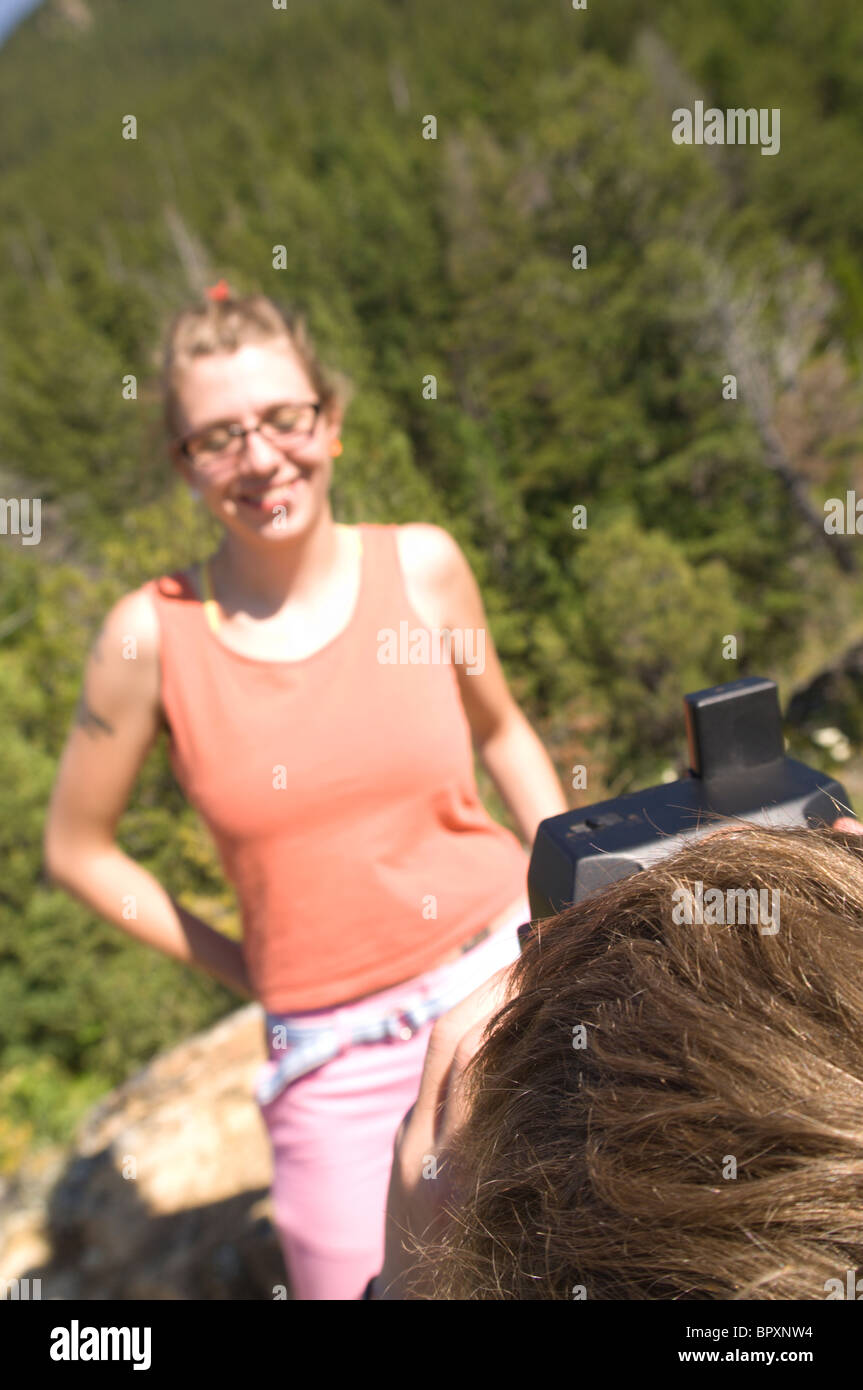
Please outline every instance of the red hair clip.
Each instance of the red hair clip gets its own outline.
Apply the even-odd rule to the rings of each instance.
[[[230,290],[225,280],[221,278],[218,283],[206,289],[206,296],[215,301],[230,299]]]

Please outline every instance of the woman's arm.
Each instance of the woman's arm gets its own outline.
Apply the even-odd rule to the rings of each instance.
[[[411,603],[429,627],[461,633],[463,659],[456,666],[462,700],[479,756],[512,813],[528,846],[532,844],[540,820],[567,811],[567,801],[549,756],[510,693],[492,639],[479,589],[467,560],[453,538],[440,527],[418,524],[400,527],[399,548]]]
[[[484,740],[476,739],[482,762],[517,821],[526,845],[532,846],[540,820],[567,811],[567,803],[552,763],[542,744],[518,706],[510,698],[511,709],[508,715],[502,712],[495,728]]]
[[[44,863],[49,877],[100,915],[140,941],[176,959],[195,966],[245,996],[253,997],[241,946],[181,908],[150,873],[125,854],[114,842],[115,832],[138,773],[160,730],[158,621],[151,600],[141,593],[124,596],[111,610],[89,656],[81,701],[61,760],[45,824]]]

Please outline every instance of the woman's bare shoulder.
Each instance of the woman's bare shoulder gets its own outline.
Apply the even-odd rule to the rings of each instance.
[[[442,527],[427,523],[408,523],[398,526],[397,539],[400,561],[409,599],[420,616],[432,627],[447,625],[459,610],[473,583],[470,567],[456,540]]]
[[[124,720],[129,727],[140,727],[148,736],[160,716],[160,648],[158,615],[150,586],[144,585],[118,598],[105,616],[89,651],[84,676],[85,707],[95,712],[89,720],[104,728],[118,728]]]
[[[106,613],[90,654],[90,672],[98,665],[98,678],[106,681],[114,694],[124,693],[136,703],[160,708],[161,668],[160,624],[155,595],[156,581],[151,580],[122,595]],[[176,570],[173,574],[176,579],[189,572]]]
[[[136,589],[125,594],[112,607],[105,620],[114,629],[125,627],[130,634],[135,636],[142,654],[158,656],[160,629],[155,593],[157,586],[164,580],[165,585],[171,585],[171,592],[187,591],[196,597],[200,597],[199,565],[194,564],[185,568],[171,571],[170,575],[147,581]]]
[[[429,523],[405,523],[397,528],[399,555],[406,573],[410,573],[433,582],[450,579],[457,575],[466,562],[460,547],[450,533],[440,526]]]
[[[102,628],[102,635],[117,639],[127,636],[134,639],[138,658],[158,657],[159,645],[159,621],[151,584],[145,584],[125,594],[115,602],[105,617]]]

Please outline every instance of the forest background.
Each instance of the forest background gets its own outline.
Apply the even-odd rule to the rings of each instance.
[[[863,487],[863,179],[863,12],[836,0],[747,0],[590,3],[578,11],[566,0],[291,0],[280,10],[268,0],[46,0],[0,51],[0,496],[42,499],[41,543],[0,535],[0,1171],[10,1171],[34,1146],[65,1140],[85,1107],[160,1050],[237,1006],[230,992],[136,945],[45,881],[40,838],[51,785],[80,690],[83,661],[106,610],[123,593],[210,552],[215,530],[171,473],[160,432],[158,374],[161,341],[171,314],[223,275],[237,294],[262,291],[306,310],[323,357],[355,385],[333,492],[339,521],[434,521],[453,532],[475,568],[511,686],[570,788],[575,765],[587,766],[588,786],[569,792],[574,806],[683,772],[682,694],[745,674],[778,680],[792,753],[835,774],[863,802],[863,539],[824,531],[824,501]],[[207,834],[173,782],[164,742],[143,769],[119,839],[193,913],[235,935],[237,914]],[[675,145],[671,111],[694,103],[781,110],[781,148]],[[506,819],[487,777],[479,775],[488,806]],[[572,246],[587,247],[587,268],[573,269]],[[722,397],[727,374],[738,378],[737,400]],[[127,115],[135,115],[137,139],[121,138]]]

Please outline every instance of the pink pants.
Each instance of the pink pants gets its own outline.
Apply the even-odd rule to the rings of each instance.
[[[432,1021],[409,1038],[359,1045],[292,1082],[272,1102],[259,1106],[270,1136],[274,1163],[273,1197],[275,1220],[295,1300],[355,1300],[382,1265],[386,1202],[396,1131],[417,1097]],[[314,1011],[315,1021],[328,1022],[335,1015],[368,1014],[370,1008],[389,1013],[426,990],[425,998],[455,986],[459,998],[464,998],[500,968],[513,962],[520,952],[515,928],[531,916],[526,899],[516,913],[489,938],[456,960],[399,985],[331,1011]]]

